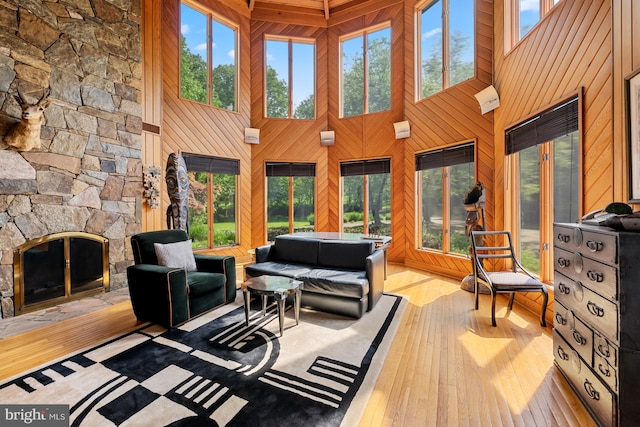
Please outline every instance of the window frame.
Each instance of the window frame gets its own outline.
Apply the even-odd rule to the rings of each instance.
[[[185,161],[187,172],[204,173],[208,174],[207,187],[207,227],[208,231],[207,242],[207,248],[199,248],[196,250],[208,250],[226,248],[239,245],[240,239],[240,230],[239,223],[240,213],[239,194],[240,160],[234,159],[187,153],[182,153],[183,157]],[[235,243],[226,245],[215,245],[215,222],[214,218],[215,212],[212,210],[215,208],[214,181],[215,175],[235,175],[234,213],[235,227]]]
[[[465,80],[452,85],[451,84],[450,45],[450,32],[451,28],[450,21],[450,0],[423,0],[416,4],[414,11],[414,46],[415,68],[415,101],[418,102],[459,84],[474,78],[477,76],[477,57],[476,0],[473,0],[473,19],[474,23],[473,38],[472,42],[473,46],[473,66],[474,72],[472,76]],[[422,21],[421,17],[424,10],[439,1],[442,5],[442,76],[442,86],[441,90],[430,95],[423,96],[422,85],[423,78],[422,77]]]
[[[339,166],[340,170],[340,214],[339,221],[341,225],[341,231],[344,232],[344,218],[345,214],[344,209],[344,193],[345,187],[344,182],[344,178],[350,176],[363,176],[363,234],[369,234],[370,188],[369,183],[370,179],[370,175],[381,174],[389,174],[389,180],[388,185],[390,189],[389,196],[390,205],[392,205],[393,183],[391,179],[391,157],[383,157],[374,159],[342,161]]]
[[[393,90],[393,81],[391,80],[389,96],[389,109],[373,112],[369,112],[368,79],[369,72],[368,61],[368,35],[383,29],[389,29],[390,57],[390,77],[392,80],[393,72],[393,53],[391,52],[393,39],[391,21],[387,21],[339,36],[338,43],[338,51],[339,59],[338,63],[339,89],[339,118],[342,119],[384,112],[392,110]],[[363,39],[363,113],[349,116],[345,116],[344,111],[344,78],[343,47],[343,41],[350,40],[360,37],[361,35]]]
[[[314,198],[313,205],[313,212],[314,218],[316,213],[317,189],[317,182],[316,178],[317,164],[313,162],[265,162],[265,220],[265,239],[269,242],[269,217],[268,213],[269,207],[269,177],[288,177],[288,209],[289,233],[295,232],[295,206],[293,202],[295,197],[294,190],[294,178],[299,177],[313,177],[313,194]]]
[[[263,42],[264,50],[264,68],[263,72],[264,86],[264,94],[263,117],[267,119],[304,120],[315,120],[317,116],[317,40],[313,38],[286,36],[265,34]],[[288,117],[270,117],[268,114],[268,103],[267,68],[268,64],[267,57],[268,53],[267,46],[268,41],[288,42],[288,56],[287,60],[288,64],[287,86],[288,94]],[[313,67],[313,84],[314,114],[313,118],[298,118],[294,117],[295,112],[293,99],[294,89],[294,76],[293,71],[294,67],[293,48],[293,43],[311,45],[313,48],[313,58],[314,62]]]
[[[178,45],[178,97],[183,100],[194,102],[225,111],[232,112],[239,112],[240,78],[239,74],[240,66],[240,25],[226,18],[206,7],[191,0],[180,0],[179,5],[179,15],[178,38],[182,37],[182,19],[181,6],[184,5],[204,15],[207,21],[206,30],[206,40],[207,46],[206,51],[207,83],[207,102],[203,102],[182,96],[182,52],[180,48],[180,41]],[[234,108],[230,110],[224,107],[218,107],[213,105],[214,91],[215,89],[213,83],[214,78],[213,67],[213,21],[230,28],[234,33],[234,84],[235,88],[234,93]]]
[[[432,150],[421,152],[415,154],[416,162],[416,170],[415,174],[416,188],[416,214],[415,221],[416,225],[415,244],[416,249],[420,251],[431,251],[447,255],[462,256],[469,256],[466,254],[462,254],[451,251],[451,208],[450,175],[449,171],[451,167],[460,164],[473,163],[473,177],[472,182],[469,188],[478,181],[477,156],[477,139],[472,139],[459,142]],[[422,202],[423,194],[422,173],[424,170],[435,169],[441,168],[442,178],[442,249],[429,248],[422,246],[422,213],[423,209]],[[473,150],[472,161],[452,164],[446,160],[447,152],[467,149],[469,146]],[[442,155],[442,164],[438,166],[426,168],[419,164],[421,156]]]
[[[512,230],[514,249],[518,257],[522,258],[521,249],[520,223],[521,217],[520,194],[520,152],[528,148],[539,146],[540,199],[539,214],[539,232],[540,236],[539,247],[540,272],[536,274],[542,282],[553,285],[554,271],[553,244],[554,200],[553,196],[554,188],[554,151],[553,142],[566,135],[557,136],[526,145],[512,143],[507,135],[509,131],[530,124],[572,102],[576,102],[576,129],[566,134],[567,136],[577,131],[577,157],[578,197],[577,201],[578,217],[583,214],[583,201],[582,178],[583,168],[582,155],[583,151],[582,142],[582,92],[578,91],[526,118],[515,125],[505,129],[505,181],[507,185],[505,189],[505,207],[509,208],[511,215],[504,225]]]
[[[520,35],[520,6],[521,0],[504,0],[504,34],[504,50],[505,54],[509,52],[530,34],[543,20],[556,5],[562,2],[562,0],[539,0],[539,5],[540,15],[537,22],[533,26],[525,35]]]

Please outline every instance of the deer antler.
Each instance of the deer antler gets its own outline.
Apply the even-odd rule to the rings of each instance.
[[[47,88],[43,90],[43,94],[39,101],[38,100],[37,105],[42,106],[48,99],[50,95],[50,88]]]

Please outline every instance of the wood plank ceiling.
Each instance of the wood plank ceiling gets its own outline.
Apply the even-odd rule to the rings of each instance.
[[[338,9],[336,8],[348,7],[357,4],[366,3],[367,0],[248,0],[249,10],[252,11],[258,5],[269,7],[284,9],[296,8],[299,9],[308,9],[319,12],[324,14],[325,19],[329,19],[331,11]]]

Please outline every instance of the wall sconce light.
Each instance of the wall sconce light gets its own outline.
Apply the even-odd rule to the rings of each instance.
[[[244,141],[246,143],[255,144],[259,144],[259,137],[260,129],[252,128],[245,128]]]
[[[331,146],[335,144],[335,131],[321,131],[320,134],[320,138],[321,146]]]
[[[498,94],[495,88],[491,85],[475,95],[480,105],[482,115],[493,110],[498,107],[499,107],[500,103]]]
[[[392,125],[394,125],[395,133],[395,138],[398,139],[402,139],[410,137],[410,126],[409,121],[400,121],[402,122],[397,122]]]

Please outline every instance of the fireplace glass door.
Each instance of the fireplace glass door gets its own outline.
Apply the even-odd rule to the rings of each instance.
[[[14,297],[16,314],[27,312],[108,290],[109,284],[108,240],[100,236],[77,232],[68,232],[47,236],[25,243],[14,251]]]

